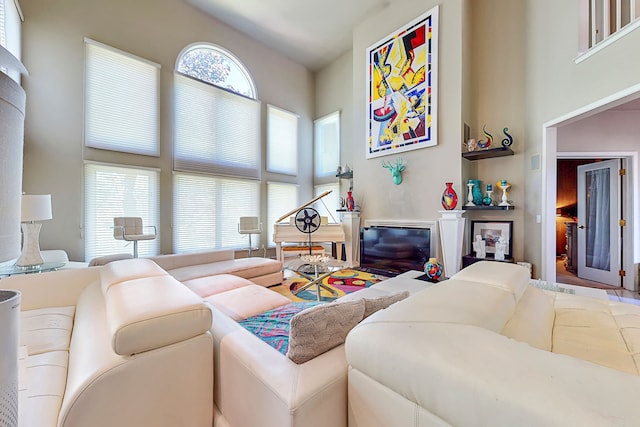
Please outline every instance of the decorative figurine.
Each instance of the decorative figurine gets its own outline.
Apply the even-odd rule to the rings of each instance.
[[[486,258],[486,244],[481,235],[477,235],[475,236],[475,240],[473,243],[473,248],[475,253],[475,257],[478,258]]]
[[[355,203],[354,199],[352,195],[352,191],[350,190],[349,189],[348,194],[346,200],[346,205],[347,211],[351,212],[354,211]]]
[[[390,170],[392,175],[393,181],[395,185],[400,185],[402,182],[402,173],[406,168],[405,164],[401,158],[396,159],[396,164],[391,166],[391,163],[382,161],[382,166]]]
[[[342,172],[342,167],[340,166],[338,166],[336,172],[336,176],[340,175]]]
[[[453,188],[453,183],[449,182],[445,183],[446,187],[442,195],[442,202],[441,200],[442,205],[445,210],[452,210],[456,208],[458,202],[458,198],[457,194]]]
[[[474,184],[473,180],[469,179],[467,183],[468,191],[467,204],[466,202],[465,206],[475,206],[474,202],[473,201],[473,190]]]
[[[474,205],[479,206],[483,205],[483,198],[481,188],[481,181],[476,179],[477,180],[473,180],[474,186],[472,191],[473,195],[473,201]]]
[[[495,260],[501,260],[501,261],[505,259],[505,255],[508,243],[508,241],[505,237],[501,236],[502,237],[499,237],[498,241],[495,245]]]
[[[469,139],[466,144],[467,150],[469,152],[475,151],[477,148],[477,143],[476,139],[472,139]]]
[[[501,201],[498,206],[511,206],[507,199],[507,193],[511,186],[506,180],[503,180],[499,182],[498,181],[497,185],[502,191],[502,196]]]
[[[430,258],[424,265],[424,270],[425,274],[429,280],[429,281],[433,282],[437,282],[442,275],[443,271],[443,266],[438,262],[436,258]]]
[[[513,141],[513,137],[508,133],[508,129],[506,126],[504,129],[503,127],[503,132],[506,136],[506,138],[501,141],[503,147],[507,147],[512,145]]]
[[[478,142],[478,146],[482,149],[488,149],[491,144],[493,140],[493,136],[487,132],[485,128],[486,126],[487,125],[483,125],[483,134],[487,137],[486,141],[479,140]]]

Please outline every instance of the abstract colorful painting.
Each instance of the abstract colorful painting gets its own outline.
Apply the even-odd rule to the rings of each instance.
[[[437,59],[438,7],[435,7],[395,32],[369,47],[367,51],[367,136],[366,157],[370,158],[437,145]]]

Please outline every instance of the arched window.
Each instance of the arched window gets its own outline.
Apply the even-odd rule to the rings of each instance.
[[[210,44],[205,44],[199,43],[190,45],[183,50],[178,57],[176,69],[179,72],[197,79],[229,90],[233,92],[254,99],[258,98],[253,80],[247,70],[239,60],[232,54],[221,47]]]

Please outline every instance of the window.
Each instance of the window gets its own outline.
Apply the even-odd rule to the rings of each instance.
[[[151,62],[89,39],[85,39],[86,68],[85,73],[85,145],[97,148],[155,156],[159,156],[159,87],[160,65]]]
[[[640,25],[637,20],[640,15],[640,0],[581,0],[580,5],[580,15],[581,27],[579,52],[584,52],[608,39],[615,34],[621,36],[632,30]]]
[[[257,99],[257,93],[252,78],[246,69],[238,59],[228,51],[218,46],[207,44],[194,44],[185,48],[179,56],[176,67],[177,71],[201,81],[223,88],[240,95],[253,99]]]
[[[298,171],[297,157],[298,135],[298,116],[292,113],[268,104],[267,109],[267,170],[271,172],[292,175],[297,175]]]
[[[244,66],[230,53],[217,46],[205,44],[195,44],[184,49],[177,59],[174,77],[175,108],[174,112],[175,132],[174,140],[173,211],[173,248],[176,253],[217,248],[238,248],[246,246],[243,240],[246,236],[238,234],[238,222],[240,216],[259,216],[262,161],[261,152],[260,102],[255,100],[256,92],[253,82]]]
[[[216,248],[238,248],[246,245],[244,241],[245,236],[238,234],[238,222],[240,216],[259,216],[260,183],[258,181],[176,172],[173,177],[174,211],[173,217],[174,251],[178,253]]]
[[[13,56],[19,60],[21,59],[21,26],[23,19],[22,12],[17,1],[11,0],[0,0],[0,45],[8,50]],[[15,81],[20,83],[20,71],[13,67],[8,70],[2,67],[2,71],[9,75]]]
[[[267,208],[268,212],[267,216],[269,243],[270,245],[274,246],[273,237],[275,227],[274,225],[277,219],[283,215],[299,206],[298,195],[298,186],[295,184],[289,184],[273,182],[269,182],[267,185]]]
[[[335,177],[337,168],[340,164],[340,116],[339,112],[335,112],[314,121],[314,180],[317,185],[320,181],[326,182],[328,177],[331,181],[335,181]]]
[[[160,236],[159,217],[159,170],[92,163],[86,163],[84,168],[85,180],[85,218],[84,222],[85,260],[89,260],[95,257],[117,253],[132,253],[132,247],[127,247],[130,243],[119,240],[115,240],[113,236],[113,218],[119,216],[135,216],[142,217],[144,226],[155,225],[158,231],[158,237],[154,240],[145,241],[139,244],[139,257],[154,256],[159,253]]]
[[[314,186],[314,198],[327,191],[331,191],[331,193],[316,202],[313,207],[318,211],[321,216],[326,216],[329,220],[329,222],[338,222],[340,221],[336,214],[336,210],[340,208],[340,187],[338,182]]]
[[[174,170],[200,172],[259,179],[261,175],[260,124],[260,103],[255,101],[176,73],[174,77],[175,109]]]

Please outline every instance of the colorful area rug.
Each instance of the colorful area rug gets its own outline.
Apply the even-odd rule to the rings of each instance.
[[[321,296],[321,301],[330,301],[347,294],[361,290],[374,284],[386,278],[384,277],[363,272],[353,269],[345,269],[333,273],[321,282],[336,291],[337,295],[332,295],[329,291],[322,289]],[[295,295],[292,293],[306,284],[310,281],[292,271],[285,270],[285,281],[280,285],[269,288],[280,293],[293,301],[316,301],[318,296],[315,285]]]

